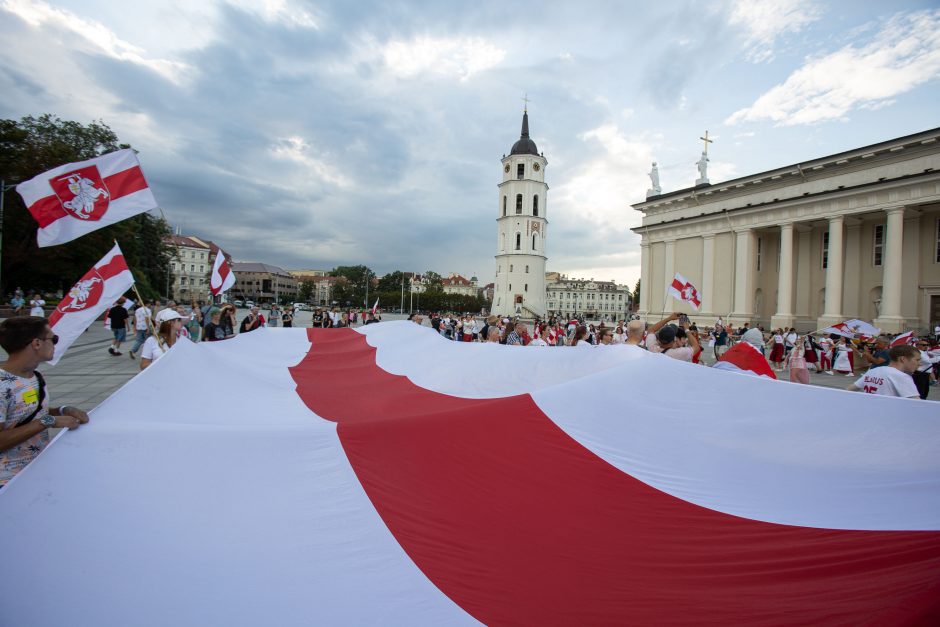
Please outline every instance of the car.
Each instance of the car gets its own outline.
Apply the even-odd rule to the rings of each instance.
[[[244,307],[249,309],[256,306],[254,302],[249,300],[244,303]]]
[[[311,310],[310,306],[306,303],[293,303],[293,306],[296,311],[309,311]]]
[[[240,300],[237,300],[233,301],[233,303],[236,308],[240,308],[244,307],[244,302]]]

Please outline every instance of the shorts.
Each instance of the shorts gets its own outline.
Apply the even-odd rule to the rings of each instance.
[[[126,328],[120,328],[118,329],[112,329],[112,331],[114,338],[117,342],[121,342],[125,341],[126,337]]]

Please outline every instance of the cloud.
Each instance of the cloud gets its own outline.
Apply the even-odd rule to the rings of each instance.
[[[260,16],[265,20],[269,22],[281,24],[291,28],[298,28],[319,29],[318,22],[310,12],[294,3],[287,0],[237,0],[232,4],[242,10],[251,12]]]
[[[746,58],[751,62],[758,63],[771,61],[774,56],[774,45],[780,37],[793,33],[798,33],[809,24],[818,20],[822,13],[821,9],[808,0],[737,0],[734,4],[728,19],[730,25],[743,29],[745,36],[744,45]]]
[[[148,58],[144,50],[122,39],[99,22],[80,17],[71,12],[55,8],[41,1],[19,0],[3,0],[0,7],[22,19],[34,28],[48,26],[77,36],[71,38],[77,49],[104,55],[118,60],[132,63],[152,70],[171,82],[179,84],[183,82],[192,69],[184,63],[168,59]]]
[[[730,125],[752,121],[769,120],[784,126],[816,123],[845,118],[852,110],[862,108],[870,109],[886,106],[891,99],[940,76],[940,9],[894,15],[868,44],[858,46],[850,44],[837,51],[824,56],[809,59],[783,83],[763,94],[750,106],[737,111],[724,122]]]
[[[438,38],[427,36],[419,36],[408,40],[392,40],[380,46],[379,52],[386,68],[395,76],[401,78],[412,78],[426,74],[455,77],[462,81],[466,81],[476,74],[494,67],[503,61],[506,55],[506,51],[479,37]]]

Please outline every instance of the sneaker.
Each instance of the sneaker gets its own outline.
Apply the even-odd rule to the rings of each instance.
[[[129,351],[129,356],[133,361],[135,358],[134,351]]]
[[[123,353],[119,351],[115,351],[113,354],[116,356],[121,356]]]
[[[114,348],[113,347],[109,347],[108,350],[109,354],[114,355],[116,355],[116,352]]]
[[[829,376],[833,375],[833,373],[832,371],[824,371],[824,374],[831,375]]]
[[[854,373],[849,373],[844,376],[848,377],[853,377],[855,376]]]

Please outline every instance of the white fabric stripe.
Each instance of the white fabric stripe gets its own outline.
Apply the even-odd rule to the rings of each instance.
[[[478,624],[425,578],[388,531],[350,468],[333,424],[314,416],[300,401],[287,367],[301,360],[309,347],[304,329],[262,329],[230,341],[195,345],[184,340],[94,411],[90,424],[61,438],[0,492],[0,537],[17,539],[4,545],[4,562],[18,567],[0,589],[3,623],[13,625],[180,626],[331,625],[417,624],[434,625]],[[39,603],[36,591],[48,589],[50,578],[67,583]]]
[[[49,180],[68,172],[92,165],[96,166],[102,178],[107,177],[135,166],[139,165],[136,153],[131,149],[122,149],[96,158],[62,165],[38,175],[16,186],[17,192],[21,194],[28,207],[43,198],[55,194],[52,188],[49,184]]]
[[[578,442],[626,473],[673,496],[721,512],[768,522],[826,528],[885,530],[940,530],[940,406],[932,402],[874,396],[728,373],[621,346],[576,350],[565,348],[533,349],[448,342],[432,331],[407,322],[370,325],[361,330],[378,350],[378,364],[389,372],[404,375],[422,387],[460,397],[504,396],[529,392],[547,415]]]

